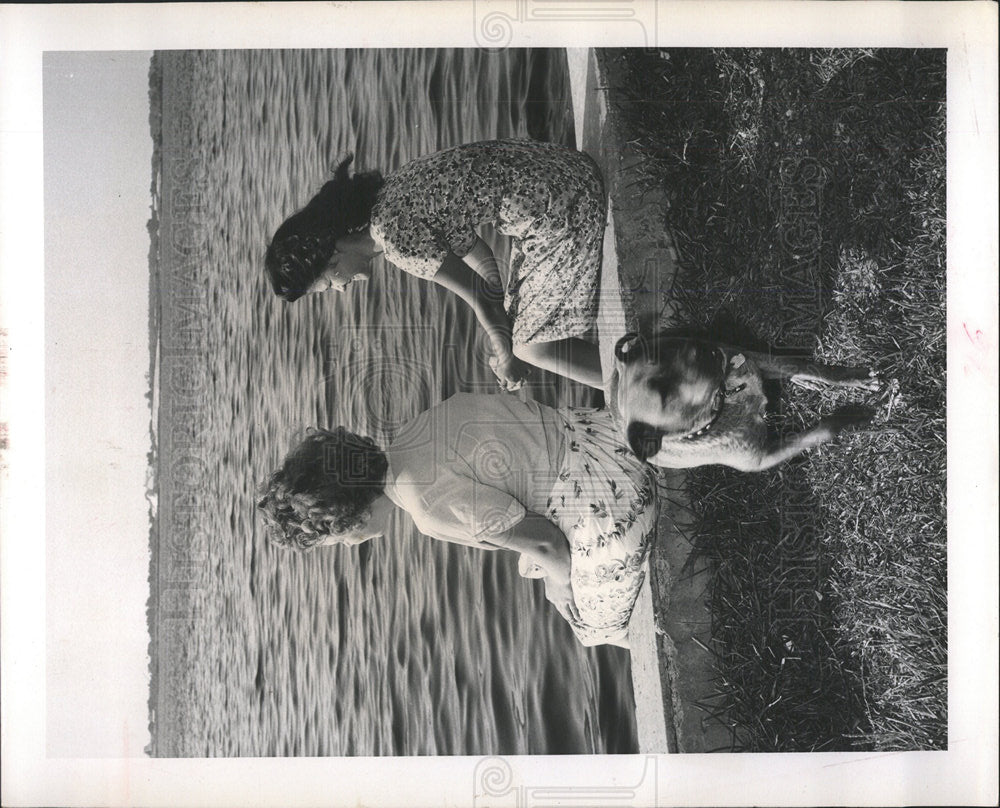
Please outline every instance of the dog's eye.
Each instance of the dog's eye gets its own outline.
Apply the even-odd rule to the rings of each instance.
[[[614,350],[615,358],[624,363],[628,363],[639,353],[636,349],[640,340],[639,335],[635,333],[628,333],[617,341]]]

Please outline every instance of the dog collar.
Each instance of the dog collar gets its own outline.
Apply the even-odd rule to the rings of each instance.
[[[741,392],[747,387],[746,383],[742,383],[731,389],[726,389],[724,382],[717,393],[716,402],[714,406],[710,420],[700,428],[681,437],[681,440],[692,440],[701,437],[710,431],[718,419],[721,413],[725,399]]]
[[[725,393],[724,389],[720,388],[716,395],[711,416],[708,422],[699,428],[682,436],[680,440],[692,440],[700,437],[709,432],[721,413]]]

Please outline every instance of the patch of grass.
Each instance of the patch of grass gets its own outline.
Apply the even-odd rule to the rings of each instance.
[[[845,403],[863,399],[877,407],[876,424],[770,472],[747,476],[718,466],[691,471],[686,488],[696,517],[695,541],[718,567],[712,600],[718,681],[716,699],[704,706],[733,728],[734,746],[746,750],[939,749],[947,747],[947,664],[945,482],[945,55],[940,50],[688,50],[605,52],[615,83],[616,115],[647,158],[641,166],[647,180],[661,183],[672,200],[666,219],[678,247],[681,268],[672,292],[679,325],[733,331],[744,340],[805,349],[825,362],[876,367],[885,384],[876,396],[790,388],[780,391],[772,419],[775,430],[794,432]]]

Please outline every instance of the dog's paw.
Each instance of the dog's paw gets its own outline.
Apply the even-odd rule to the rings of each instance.
[[[867,407],[846,407],[838,410],[834,413],[823,418],[820,423],[833,437],[845,430],[866,426],[872,422],[876,414],[874,409]]]
[[[790,381],[798,386],[814,390],[819,390],[830,386],[839,388],[858,389],[874,392],[878,392],[882,386],[877,371],[865,367],[834,365],[819,365],[817,369],[806,373],[798,373],[791,376]]]
[[[870,392],[879,392],[882,387],[882,382],[877,370],[868,370],[865,376],[859,376],[857,382],[857,387]]]
[[[877,393],[881,387],[881,381],[877,371],[866,367],[852,366],[833,366],[831,370],[831,381],[837,386],[864,390]]]

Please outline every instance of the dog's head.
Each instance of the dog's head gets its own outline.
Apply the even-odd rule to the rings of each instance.
[[[646,460],[659,453],[663,438],[679,439],[698,436],[711,427],[721,410],[728,357],[721,347],[703,340],[665,335],[645,339],[635,334],[628,334],[615,345],[616,368],[618,375],[616,401],[624,426],[627,443],[638,458]]]

